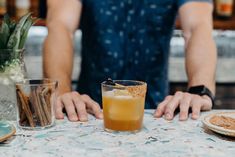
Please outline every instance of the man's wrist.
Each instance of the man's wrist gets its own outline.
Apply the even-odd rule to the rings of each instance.
[[[212,104],[214,107],[214,101],[215,97],[211,91],[210,90],[210,89],[203,85],[199,85],[197,86],[193,86],[188,88],[187,92],[192,94],[196,94],[202,96],[206,96],[211,99]]]
[[[59,88],[58,91],[58,95],[63,95],[63,94],[71,92],[71,88]]]

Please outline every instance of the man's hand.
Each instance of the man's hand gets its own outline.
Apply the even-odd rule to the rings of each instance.
[[[198,119],[200,115],[200,111],[206,111],[211,109],[212,107],[212,102],[210,98],[206,95],[202,96],[197,95],[184,92],[176,92],[174,96],[167,96],[164,101],[159,104],[154,114],[155,117],[159,118],[163,116],[164,115],[166,120],[171,120],[174,118],[174,114],[175,110],[179,107],[180,112],[179,115],[179,119],[183,121],[188,119],[189,111],[190,107],[192,110],[192,114],[191,118],[194,119]]]
[[[58,119],[63,119],[64,117],[63,109],[65,108],[66,112],[67,112],[68,118],[71,121],[83,121],[83,122],[88,120],[88,113],[93,114],[96,118],[101,119],[103,118],[103,113],[102,115],[101,109],[98,103],[93,100],[87,95],[81,95],[77,92],[73,91],[73,92],[63,94],[58,97],[55,107],[55,112],[57,120]]]
[[[79,26],[80,17],[82,8],[82,3],[77,0],[48,0],[47,2],[48,10],[47,19],[48,35],[46,39],[44,44],[43,59],[43,71],[44,77],[54,79],[59,81],[58,92],[60,96],[58,97],[57,102],[55,106],[56,118],[60,119],[64,117],[63,110],[64,109],[66,110],[68,117],[70,121],[87,121],[87,112],[93,114],[98,118],[102,118],[102,116],[99,105],[95,102],[88,96],[84,95],[81,95],[76,92],[71,92],[71,80],[73,65],[74,56],[73,45],[74,33]]]
[[[211,90],[214,95],[215,91],[215,77],[216,61],[217,59],[215,42],[213,41],[212,30],[212,19],[213,5],[210,3],[199,1],[191,1],[186,3],[179,8],[179,12],[181,24],[185,40],[185,51],[186,70],[189,82],[188,83],[188,87],[196,86],[197,85],[202,84],[206,86]],[[212,107],[212,103],[211,99],[207,96],[200,96],[198,95],[180,92],[176,92],[174,96],[167,96],[164,101],[159,104],[157,109],[154,115],[156,117],[160,117],[164,115],[167,120],[173,119],[174,115],[174,111],[179,108],[180,111],[179,116],[179,120],[186,120],[188,117],[189,109],[192,108],[192,119],[196,119],[200,116],[200,111],[205,110],[210,110]]]

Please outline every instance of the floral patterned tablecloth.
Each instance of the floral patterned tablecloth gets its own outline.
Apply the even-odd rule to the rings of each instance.
[[[167,121],[162,118],[156,119],[152,117],[153,110],[145,110],[144,127],[140,132],[132,134],[124,133],[110,133],[103,131],[103,120],[98,120],[91,116],[89,118],[89,122],[85,123],[75,122],[69,122],[67,119],[63,120],[57,120],[55,126],[49,129],[38,131],[26,131],[18,129],[16,135],[12,138],[4,143],[0,143],[0,157],[76,157],[80,156],[93,157],[101,157],[105,156],[110,157],[124,157],[131,156],[135,157],[140,156],[149,157],[153,156],[176,157],[197,157],[201,156],[206,157],[232,157],[235,153],[235,139],[230,137],[221,136],[203,127],[201,120],[204,116],[213,112],[221,112],[217,110],[203,113],[200,120],[189,120],[184,122],[180,122],[177,117],[172,121]]]

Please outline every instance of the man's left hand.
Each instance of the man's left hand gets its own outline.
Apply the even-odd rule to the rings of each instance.
[[[194,119],[198,119],[200,115],[200,112],[203,111],[211,110],[212,106],[212,102],[210,98],[207,95],[201,96],[195,94],[191,94],[186,92],[182,92],[178,91],[173,96],[171,95],[167,96],[158,106],[154,114],[155,117],[159,118],[163,116],[164,116],[166,120],[172,120],[174,117],[174,113],[177,108],[179,108],[180,111],[179,116],[179,120],[181,120],[183,121],[188,119],[189,115],[189,111],[190,107],[192,110],[192,114],[191,118]]]

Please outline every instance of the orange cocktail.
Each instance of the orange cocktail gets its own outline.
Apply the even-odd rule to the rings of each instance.
[[[105,130],[110,131],[129,131],[134,132],[139,130],[143,127],[142,126],[144,111],[146,88],[147,87],[146,83],[138,81],[131,81],[125,80],[127,81],[114,81],[115,84],[111,85],[103,83],[102,84],[102,98],[103,106],[104,120],[104,124]]]

